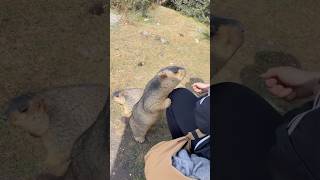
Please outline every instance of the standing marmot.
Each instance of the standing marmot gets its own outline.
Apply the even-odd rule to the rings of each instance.
[[[128,88],[130,89],[125,89],[114,92],[112,97],[114,101],[123,106],[124,112],[124,116],[126,117],[130,117],[132,112],[132,110],[135,104],[139,101],[143,94],[144,90],[140,88]]]
[[[134,138],[137,142],[142,143],[145,141],[145,136],[147,132],[154,123],[158,120],[160,115],[163,110],[170,106],[171,101],[168,96],[172,91],[181,81],[185,77],[186,73],[185,69],[181,67],[174,66],[170,66],[160,70],[154,78],[149,81],[144,90],[143,96],[141,98],[138,103],[134,105],[131,116],[129,122]]]
[[[20,96],[12,100],[7,111],[8,122],[13,125],[22,128],[32,135],[41,138],[42,141],[47,151],[46,159],[44,163],[45,173],[51,174],[55,176],[63,176],[66,172],[70,163],[71,151],[75,142],[96,120],[106,101],[107,92],[105,87],[97,85],[83,85],[81,86],[69,86],[61,87],[28,95]]]

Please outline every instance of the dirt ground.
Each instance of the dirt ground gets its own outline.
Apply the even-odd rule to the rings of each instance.
[[[40,142],[26,133],[8,126],[3,120],[4,119],[3,112],[8,101],[15,96],[30,92],[34,92],[46,88],[65,85],[92,83],[107,84],[107,77],[108,73],[106,49],[108,46],[107,35],[108,29],[108,14],[95,11],[92,7],[97,7],[98,1],[73,0],[65,1],[54,1],[34,0],[28,1],[18,0],[14,1],[8,0],[2,0],[0,4],[0,99],[0,180],[18,180],[27,179],[35,174],[39,171],[40,166],[39,162],[43,159],[44,152]]]
[[[245,29],[245,41],[243,45],[235,55],[222,70],[221,72],[214,77],[214,82],[232,81],[246,84],[268,99],[276,107],[283,112],[301,103],[301,102],[288,103],[277,99],[271,96],[266,92],[258,75],[270,67],[280,65],[291,65],[295,58],[299,62],[293,64],[300,64],[302,68],[314,71],[319,71],[320,65],[319,61],[320,53],[320,41],[318,41],[320,34],[320,24],[314,21],[320,17],[320,13],[318,10],[320,6],[320,2],[313,0],[300,1],[294,0],[268,1],[268,0],[245,1],[239,0],[231,0],[227,2],[223,1],[215,1],[214,6],[214,15],[234,18],[242,22]],[[274,51],[292,55],[291,58],[271,57]],[[257,52],[263,52],[266,51],[265,55],[269,57],[269,62],[262,62],[265,58],[257,56]]]
[[[149,17],[146,19],[136,16],[129,16],[129,19],[120,21],[119,24],[111,28],[111,47],[110,51],[111,55],[110,68],[111,75],[110,86],[111,93],[119,89],[134,87],[143,88],[147,83],[161,68],[171,65],[177,65],[187,68],[187,76],[180,86],[189,86],[191,81],[198,80],[209,81],[210,67],[210,44],[208,36],[209,32],[209,27],[179,13],[173,10],[162,7],[156,7],[149,13]],[[144,165],[143,158],[147,151],[155,144],[163,140],[170,140],[170,135],[165,121],[163,117],[148,134],[146,142],[142,144],[137,144],[133,139],[129,127],[120,120],[122,111],[121,107],[111,101],[110,138],[111,143],[110,162],[111,166],[110,171],[112,180],[118,180],[135,179],[139,180],[144,179]]]
[[[245,29],[245,42],[232,59],[228,63],[213,79],[215,83],[228,81],[242,83],[250,87],[263,96],[276,108],[280,111],[284,112],[302,103],[304,101],[298,101],[289,103],[272,97],[265,89],[262,81],[258,76],[270,67],[281,65],[289,65],[313,71],[318,71],[320,67],[319,59],[320,51],[320,42],[316,41],[320,38],[320,24],[314,21],[320,17],[320,2],[313,0],[302,1],[292,0],[275,1],[261,0],[251,1],[233,0],[227,2],[223,1],[214,1],[214,15],[229,17],[239,20],[243,25]],[[142,172],[143,164],[137,162],[141,161],[142,156],[139,150],[146,151],[144,147],[149,147],[152,145],[136,145],[130,139],[119,148],[122,153],[117,154],[122,156],[116,160],[121,161],[122,165],[114,167],[113,177],[119,177],[116,172],[129,173],[126,179],[141,179],[143,176],[136,176],[133,172]],[[140,87],[146,82],[145,74],[151,71],[140,72],[141,67],[136,66],[127,77],[120,78],[121,74],[112,69],[115,78],[111,82],[111,88],[115,89],[127,87],[131,86],[136,87]],[[111,105],[112,108],[113,120],[118,118],[120,110],[118,107]],[[122,38],[127,39],[133,35],[128,29],[124,28],[129,26],[122,27],[125,32],[121,33],[126,35]],[[143,61],[143,53],[141,57],[131,60],[131,66],[135,66],[139,61]],[[120,63],[129,61],[112,61],[113,64],[111,68],[118,67]],[[116,55],[117,50],[115,45],[112,49],[116,57],[123,54]],[[146,42],[141,40],[141,48],[146,48]],[[132,161],[122,161],[121,157],[126,157]],[[160,136],[162,131],[155,128],[155,130]],[[149,136],[149,140],[151,143],[154,138]],[[172,28],[171,32],[178,29],[179,28]],[[154,133],[148,133],[152,136],[156,136]],[[114,126],[122,123],[116,122]],[[158,48],[153,52],[159,52]],[[128,69],[122,71],[127,73]],[[129,79],[123,81],[118,79]],[[127,48],[132,47],[128,44]],[[166,140],[166,137],[160,137]],[[120,131],[112,131],[115,133]],[[145,64],[148,65],[148,60]]]

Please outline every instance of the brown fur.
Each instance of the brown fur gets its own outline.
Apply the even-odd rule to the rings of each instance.
[[[164,68],[157,73],[149,82],[146,86],[143,95],[137,104],[134,105],[132,113],[129,122],[134,138],[137,142],[142,143],[145,141],[145,136],[147,132],[154,123],[158,120],[161,112],[171,105],[171,101],[168,97],[169,93],[178,85],[185,76],[187,72],[183,68],[175,66],[170,66],[165,68]]]
[[[212,37],[211,44],[213,48],[212,47],[213,58],[210,58],[214,61],[210,64],[213,64],[213,73],[216,74],[227,62],[234,54],[240,47],[243,43],[244,39],[244,31],[241,24],[238,21],[231,19],[219,17],[213,17],[212,22],[213,20],[213,25],[211,26],[212,30]]]
[[[140,88],[128,88],[130,89],[125,89],[114,92],[112,97],[115,102],[123,106],[124,113],[124,117],[130,117],[132,112],[133,106],[139,101],[143,94],[143,92],[144,90]]]
[[[12,125],[22,128],[32,135],[40,137],[47,151],[46,159],[43,163],[45,173],[55,176],[63,176],[66,172],[71,161],[71,151],[76,140],[94,123],[106,100],[106,92],[104,86],[92,85],[85,85],[81,86],[69,86],[57,88],[25,96],[21,96],[11,101],[7,114],[8,116],[8,122]]]

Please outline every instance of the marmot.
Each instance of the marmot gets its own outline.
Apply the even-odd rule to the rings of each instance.
[[[123,106],[124,112],[124,116],[128,118],[131,116],[132,110],[134,105],[139,101],[143,94],[143,91],[145,91],[141,88],[130,88],[128,89],[119,90],[115,92],[114,92],[112,96],[113,100],[114,101]]]
[[[228,61],[241,46],[243,44],[244,40],[244,30],[242,25],[239,21],[232,19],[214,16],[211,16],[211,20],[212,24],[210,27],[211,38],[212,52],[213,58],[211,58],[211,60],[215,61],[210,64],[214,64],[211,76],[212,76],[218,72]]]
[[[184,68],[175,66],[170,66],[160,70],[148,83],[145,88],[142,96],[140,100],[135,104],[133,108],[131,118],[130,116],[129,122],[134,138],[137,142],[142,143],[145,141],[145,136],[150,127],[158,120],[160,115],[162,111],[170,106],[171,100],[167,97],[172,91],[182,80],[185,76],[186,72]]]
[[[75,142],[96,120],[106,101],[107,93],[105,86],[95,85],[80,85],[78,86],[68,86],[55,88],[31,94],[23,95],[13,99],[10,103],[6,114],[7,114],[9,124],[22,128],[32,135],[41,138],[42,141],[47,151],[47,155],[44,164],[45,169],[44,172],[55,176],[63,176],[66,172],[70,163],[71,152]]]
[[[109,131],[107,123],[109,119],[109,110],[105,104],[104,108],[103,108],[94,124],[82,134],[73,147],[72,151],[71,160],[71,164],[64,180],[106,180],[108,176],[108,165],[109,157],[108,159],[109,136]],[[109,102],[108,100],[105,102]]]
[[[51,174],[42,174],[38,175],[36,180],[92,180],[90,179],[99,180],[105,180],[108,176],[107,166],[108,156],[108,152],[107,148],[109,144],[108,141],[108,133],[107,121],[109,118],[109,111],[105,105],[94,124],[84,132],[81,136],[75,143],[72,150],[71,158],[71,162],[65,176],[55,176]]]

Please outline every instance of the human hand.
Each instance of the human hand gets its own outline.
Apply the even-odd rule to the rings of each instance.
[[[320,73],[316,72],[311,72],[305,71],[291,67],[281,66],[283,67],[277,67],[269,69],[269,70],[260,76],[264,79],[270,93],[281,98],[284,98],[288,100],[292,100],[297,98],[301,98],[311,96],[315,87],[317,86],[318,82],[317,82],[320,77]]]
[[[201,94],[199,93],[207,92],[210,86],[210,84],[203,83],[197,82],[198,83],[194,83],[192,86],[192,87],[195,92]]]

